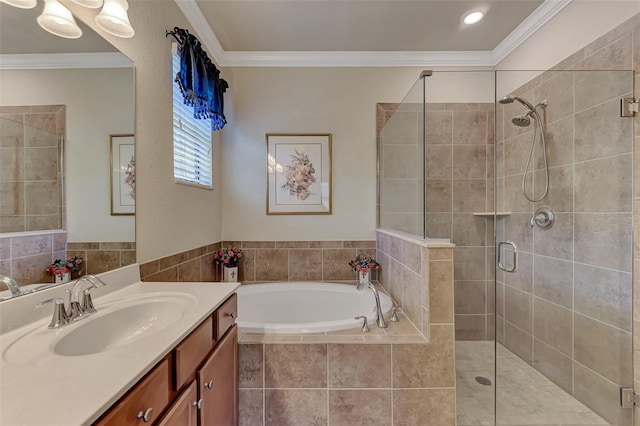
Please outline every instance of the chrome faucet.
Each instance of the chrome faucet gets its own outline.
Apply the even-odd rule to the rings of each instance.
[[[76,281],[72,290],[66,289],[69,301],[69,309],[65,308],[64,300],[60,298],[52,298],[39,303],[35,306],[41,307],[54,302],[54,310],[52,320],[48,328],[58,328],[84,318],[89,315],[96,312],[91,297],[90,290],[107,285],[103,280],[96,276],[92,275],[85,275]],[[82,288],[82,283],[88,281],[91,285],[82,291],[82,300],[80,300],[80,296]]]
[[[372,290],[374,294],[376,305],[376,316],[375,321],[377,325],[381,328],[385,328],[388,326],[385,322],[381,307],[380,299],[378,291],[375,287],[375,285],[370,282],[361,283],[357,286],[357,290],[362,290],[368,288]]]
[[[87,274],[76,281],[70,296],[70,314],[72,321],[77,318],[97,312],[93,304],[90,292],[90,289],[102,287],[107,285],[104,281],[95,275]],[[82,292],[82,301],[80,298],[82,283],[86,281],[92,284]]]
[[[10,277],[6,276],[0,275],[0,283],[4,284],[9,290],[10,291],[12,296],[20,295],[21,293],[19,286],[15,280]]]

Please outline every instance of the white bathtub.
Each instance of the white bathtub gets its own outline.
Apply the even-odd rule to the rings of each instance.
[[[312,282],[289,282],[266,284],[244,285],[237,290],[238,298],[238,325],[241,332],[270,333],[280,334],[287,333],[308,333],[346,329],[360,326],[363,320],[354,320],[355,316],[364,315],[368,317],[369,325],[375,328],[375,300],[373,292],[369,289],[358,291],[354,285]],[[386,294],[380,293],[382,310],[386,314],[391,310],[392,301]]]

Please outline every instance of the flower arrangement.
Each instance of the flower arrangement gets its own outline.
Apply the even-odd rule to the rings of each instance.
[[[126,177],[124,182],[131,188],[130,195],[135,201],[136,189],[136,185],[135,164],[135,160],[133,156],[132,156],[125,170]]]
[[[349,264],[353,272],[354,271],[365,273],[369,272],[371,270],[380,270],[380,264],[373,258],[369,256],[358,255],[350,261]]]
[[[54,276],[63,274],[76,272],[79,271],[83,262],[83,258],[79,256],[75,256],[66,260],[56,259],[45,271],[50,274]]]
[[[316,182],[316,178],[314,176],[315,170],[306,153],[296,150],[295,153],[291,155],[291,163],[286,166],[287,170],[285,176],[286,183],[281,188],[286,191],[288,191],[290,196],[298,199],[299,200],[306,200],[311,194],[309,187]]]
[[[243,258],[244,255],[242,250],[234,246],[226,249],[217,251],[213,256],[214,261],[226,267],[237,267],[239,260]]]

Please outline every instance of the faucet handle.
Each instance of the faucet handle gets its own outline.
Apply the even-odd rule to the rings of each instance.
[[[398,322],[399,320],[399,319],[397,315],[397,310],[402,307],[399,305],[394,305],[392,308],[392,313],[390,319],[390,321],[394,322]]]
[[[353,318],[357,320],[359,319],[363,319],[363,322],[361,330],[363,332],[369,332],[370,330],[367,323],[367,317],[365,316],[357,316]]]
[[[93,304],[91,295],[90,290],[96,286],[94,285],[83,291],[83,296],[82,303],[80,308],[82,313],[86,315],[87,314],[89,314],[97,312]]]
[[[36,307],[42,307],[51,303],[55,304],[52,318],[51,322],[47,328],[58,328],[64,325],[68,324],[70,318],[65,308],[64,304],[64,300],[61,298],[52,298],[43,301],[37,304],[36,303]]]
[[[64,293],[67,293],[69,302],[68,315],[69,322],[72,322],[78,319],[82,316],[82,310],[78,301],[73,296],[73,291],[66,289]]]

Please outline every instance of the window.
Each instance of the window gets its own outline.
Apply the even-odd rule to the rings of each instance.
[[[183,96],[177,83],[172,82],[173,92],[173,134],[174,156],[174,178],[176,182],[192,184],[212,189],[212,139],[211,120],[193,118],[193,107],[183,103]],[[172,56],[173,64],[173,77],[180,71],[180,57],[175,51]]]

